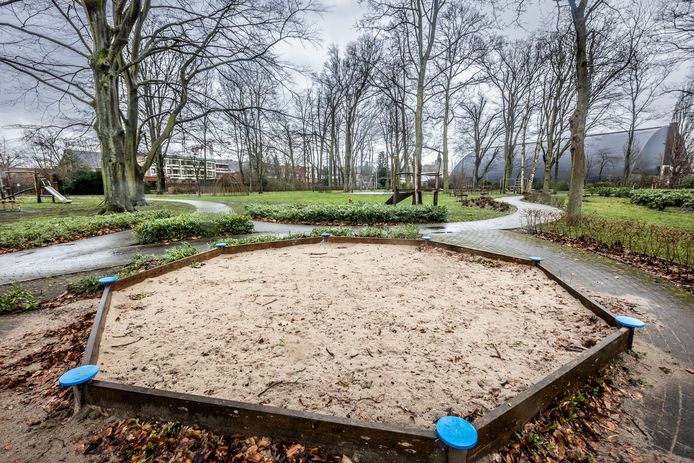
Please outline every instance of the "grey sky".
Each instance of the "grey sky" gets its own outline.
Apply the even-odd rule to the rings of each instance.
[[[360,35],[355,26],[357,21],[362,15],[365,8],[356,0],[325,0],[327,11],[314,21],[322,41],[316,45],[295,43],[284,44],[277,50],[286,61],[307,67],[315,72],[320,70],[326,57],[327,50],[332,43],[343,46]],[[16,80],[4,78],[0,80],[0,137],[6,137],[10,142],[17,141],[23,132],[10,126],[22,124],[51,124],[56,110],[55,106],[46,108],[44,102],[38,102],[34,92],[22,98]],[[530,2],[528,10],[522,17],[520,26],[514,23],[515,13],[509,10],[501,14],[501,20],[506,23],[500,28],[507,34],[513,37],[521,37],[554,17],[554,1]],[[669,119],[669,113],[674,103],[674,95],[667,95],[657,101],[661,115],[645,126],[665,125]],[[685,74],[681,68],[665,84],[674,88],[683,78]],[[307,85],[308,76],[298,76],[296,84],[302,86]]]

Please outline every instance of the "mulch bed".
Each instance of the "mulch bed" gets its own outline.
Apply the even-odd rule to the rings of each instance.
[[[497,201],[493,198],[489,196],[479,196],[481,197],[474,198],[461,201],[461,205],[468,207],[475,207],[502,212],[507,212],[511,210],[512,206],[506,202]]]
[[[694,268],[670,262],[664,260],[613,248],[596,242],[571,238],[564,236],[546,232],[535,232],[533,235],[544,239],[565,245],[589,251],[635,267],[641,270],[666,280],[670,281],[677,286],[686,291],[694,294]]]

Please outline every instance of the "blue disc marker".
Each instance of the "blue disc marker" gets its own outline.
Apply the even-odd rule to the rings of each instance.
[[[71,369],[59,377],[59,384],[64,387],[79,385],[87,382],[92,379],[98,374],[99,370],[98,366],[94,365],[85,365]]]
[[[326,238],[326,237],[330,237],[331,235],[330,233],[324,232],[320,234],[320,236]]]
[[[433,239],[429,236],[423,236],[422,239],[426,241],[430,241]]]
[[[477,431],[472,424],[462,418],[454,416],[444,416],[437,421],[436,426],[436,431],[439,438],[449,447],[460,450],[465,450],[473,448],[476,445],[478,437]]]
[[[114,283],[118,281],[120,279],[116,276],[109,276],[107,277],[103,277],[98,280],[101,285],[109,285]]]
[[[625,327],[630,328],[642,328],[646,325],[644,322],[636,318],[625,316],[616,316],[615,319],[618,323]]]
[[[222,248],[227,246],[227,244],[225,243],[216,243],[214,246],[218,248]]]
[[[528,258],[530,261],[539,263],[540,262],[544,261],[544,258],[542,257],[532,256]]]

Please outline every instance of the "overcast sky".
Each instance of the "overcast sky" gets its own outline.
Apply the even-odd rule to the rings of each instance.
[[[308,67],[314,71],[320,70],[326,57],[328,47],[332,44],[343,46],[360,35],[355,26],[364,11],[364,7],[356,0],[330,0],[325,2],[327,10],[321,17],[314,19],[322,40],[317,45],[293,43],[283,45],[277,50],[286,61]],[[6,137],[10,143],[18,140],[22,131],[15,126],[21,124],[51,124],[56,107],[47,108],[36,100],[35,95],[31,94],[22,97],[15,82],[10,79],[0,79],[0,137]],[[521,26],[513,24],[514,12],[506,12],[501,18],[506,22],[502,28],[504,32],[514,37],[521,37],[555,15],[554,2],[529,3],[529,10],[521,19]],[[644,126],[664,125],[669,119],[669,112],[673,104],[673,96],[659,99],[662,115]],[[685,74],[681,71],[674,74],[667,84],[675,85]],[[296,83],[302,86],[307,85],[308,76],[303,78],[299,76]]]

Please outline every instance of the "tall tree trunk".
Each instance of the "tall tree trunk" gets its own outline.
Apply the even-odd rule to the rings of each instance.
[[[345,132],[345,148],[343,170],[343,191],[347,192],[351,191],[352,181],[352,148],[353,140],[352,127],[353,123],[352,116],[348,114],[346,119]]]
[[[419,192],[421,189],[421,171],[422,161],[423,139],[423,123],[424,83],[426,68],[426,61],[421,59],[420,68],[417,86],[417,92],[415,116],[415,146],[413,158],[414,176],[414,198],[416,204],[421,204],[419,197]]]
[[[628,135],[627,141],[625,149],[625,156],[624,161],[625,161],[622,179],[622,183],[626,185],[629,181],[631,175],[633,159],[633,147],[635,135],[635,117],[632,117],[632,121],[629,126]]]
[[[570,222],[579,218],[581,214],[583,192],[585,179],[585,137],[587,113],[589,105],[591,86],[587,53],[587,30],[585,14],[587,0],[580,0],[578,7],[575,0],[569,0],[576,34],[576,107],[570,121],[571,139],[571,176],[569,198],[567,208],[567,215]]]
[[[449,186],[449,175],[448,171],[449,167],[449,159],[448,136],[449,117],[450,107],[450,82],[447,86],[445,94],[443,125],[443,147],[442,152],[443,174],[443,190],[448,192]]]

